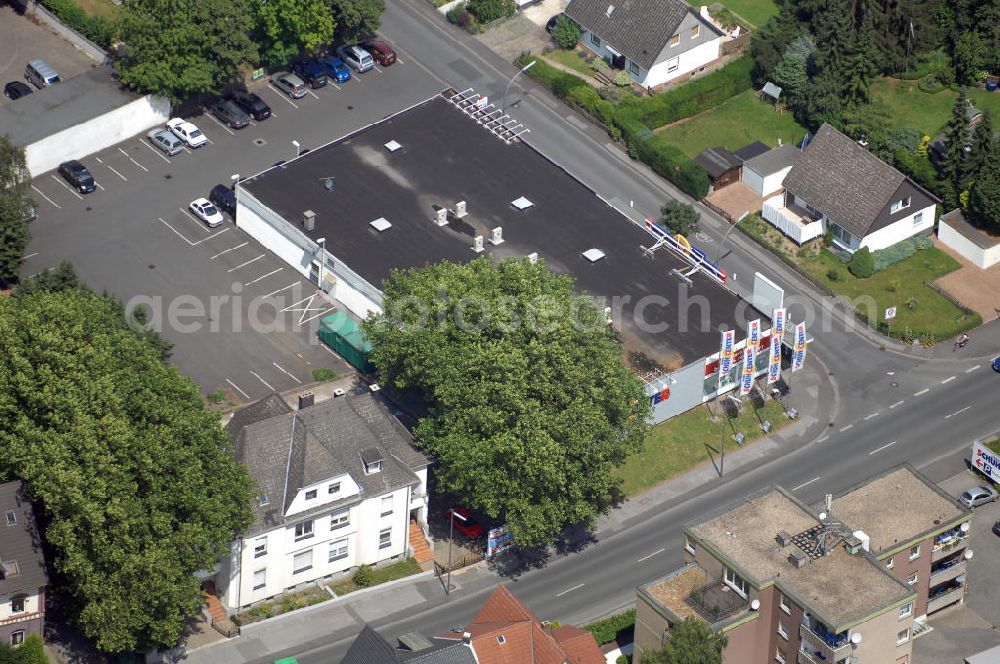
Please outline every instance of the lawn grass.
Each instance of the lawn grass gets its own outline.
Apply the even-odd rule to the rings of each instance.
[[[372,581],[367,588],[416,574],[423,571],[412,557],[384,567],[372,569]],[[340,581],[328,584],[329,588],[338,596],[354,592],[363,588],[353,582],[352,576]]]
[[[776,15],[780,6],[773,0],[721,0],[720,4],[746,21],[756,28],[763,26],[771,16]],[[697,3],[688,1],[697,10],[701,6]]]
[[[659,129],[658,133],[689,156],[693,157],[706,148],[721,146],[733,151],[757,140],[776,147],[778,139],[788,143],[795,143],[803,137],[806,131],[795,120],[791,113],[778,113],[771,105],[761,101],[753,90],[747,90],[725,101],[714,109],[684,121]]]
[[[622,488],[626,495],[633,496],[679,474],[687,471],[709,460],[707,445],[718,451],[725,426],[725,440],[726,450],[731,453],[738,448],[732,438],[733,432],[723,414],[713,423],[708,407],[703,405],[655,426],[647,437],[643,451],[628,457],[623,465],[615,470],[614,474],[623,480]],[[733,420],[735,430],[744,434],[746,444],[764,435],[757,416],[749,405],[749,401],[745,399],[738,418]],[[772,424],[772,432],[789,423],[782,406],[769,398],[761,415]],[[712,454],[717,460],[718,452],[713,450]]]
[[[579,50],[568,50],[558,49],[545,54],[543,57],[552,61],[560,64],[580,73],[585,76],[592,76],[594,71],[584,59],[584,53]]]
[[[117,15],[118,11],[118,7],[109,0],[74,0],[77,5],[89,15],[94,16],[101,16],[110,19],[114,19]]]
[[[906,125],[917,128],[924,134],[935,137],[948,121],[958,93],[947,88],[935,93],[928,93],[920,90],[916,81],[884,79],[876,79],[871,86],[872,98],[883,101],[889,108],[896,126]],[[994,117],[1000,117],[1000,93],[987,91],[981,88],[973,88],[968,91],[968,99],[982,111],[990,110]]]
[[[802,268],[837,294],[844,296],[859,304],[858,308],[872,320],[882,321],[886,307],[896,307],[896,318],[891,321],[890,335],[905,338],[907,328],[923,342],[933,342],[949,338],[980,323],[981,319],[977,314],[965,312],[926,284],[960,267],[957,261],[935,248],[928,248],[865,279],[854,277],[843,263],[828,251],[824,250],[800,262]],[[828,274],[831,270],[840,276],[835,282]],[[906,304],[912,299],[915,305],[911,310]]]

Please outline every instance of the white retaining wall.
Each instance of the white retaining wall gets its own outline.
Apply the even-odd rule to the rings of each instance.
[[[146,96],[95,118],[53,134],[27,146],[26,151],[28,169],[33,177],[56,168],[60,163],[72,159],[80,159],[132,137],[155,126],[162,125],[170,118],[170,103],[166,98]]]

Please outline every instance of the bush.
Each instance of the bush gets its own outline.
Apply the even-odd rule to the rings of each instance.
[[[631,609],[625,612],[613,615],[605,619],[587,625],[583,628],[592,633],[599,645],[603,645],[615,641],[620,633],[634,627],[635,621],[635,609]]]
[[[630,86],[633,82],[633,80],[629,73],[623,70],[620,70],[616,72],[613,80],[614,84],[620,87]]]
[[[830,267],[826,274],[827,277],[830,281],[835,282],[840,280],[841,275],[840,271]]]
[[[875,272],[874,260],[870,251],[867,247],[862,247],[853,254],[848,265],[849,271],[857,277],[862,279],[870,277]]]
[[[875,272],[881,271],[894,264],[907,259],[915,255],[917,251],[926,249],[933,245],[932,239],[923,236],[904,240],[884,249],[872,252],[873,263]]]
[[[18,664],[49,664],[49,660],[44,651],[44,645],[41,637],[37,634],[29,634],[16,651]]]
[[[319,382],[323,382],[336,379],[338,375],[335,370],[324,367],[323,367],[313,369],[312,374],[314,381]]]
[[[360,588],[366,588],[372,585],[374,581],[374,575],[372,567],[362,563],[352,577],[352,582]]]
[[[208,395],[208,399],[211,403],[216,404],[222,403],[225,399],[225,392],[221,389],[217,389],[217,390]]]
[[[516,5],[514,0],[468,0],[466,7],[471,14],[481,23],[487,23],[507,17],[512,16],[516,11]]]
[[[565,49],[573,49],[579,40],[581,33],[580,29],[575,22],[570,19],[564,14],[560,14],[557,20],[552,33],[552,38],[559,47]]]
[[[111,21],[101,16],[90,16],[71,0],[41,0],[41,4],[48,9],[66,24],[105,50],[110,47],[114,31],[114,27]]]
[[[458,24],[460,15],[466,11],[466,6],[463,2],[453,7],[447,11],[446,16],[448,21],[454,24]]]

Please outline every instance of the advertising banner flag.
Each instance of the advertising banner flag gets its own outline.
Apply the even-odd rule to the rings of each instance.
[[[806,334],[806,327],[804,321],[795,325],[793,350],[791,371],[797,371],[801,369],[804,363],[807,351]]]
[[[767,382],[769,385],[777,382],[780,377],[781,359],[781,336],[772,332],[770,350],[770,360],[768,370],[768,377]]]
[[[754,380],[754,376],[756,372],[756,362],[757,350],[760,340],[760,323],[759,319],[750,322],[744,351],[742,375],[740,393],[745,396],[749,394]]]
[[[719,384],[721,384],[729,374],[732,368],[733,359],[735,354],[735,330],[729,330],[721,332],[721,339],[719,371]]]
[[[785,330],[786,314],[786,308],[778,308],[773,310],[772,319],[772,335],[777,335],[780,339],[783,335]]]
[[[499,553],[500,553],[514,545],[513,536],[509,529],[505,525],[500,527],[491,529],[488,533],[487,542],[486,558],[490,558]]]

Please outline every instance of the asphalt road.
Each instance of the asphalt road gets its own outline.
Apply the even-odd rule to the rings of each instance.
[[[248,176],[297,154],[292,140],[304,149],[321,145],[436,93],[439,85],[402,53],[400,63],[356,77],[342,85],[331,84],[294,102],[265,83],[253,88],[273,109],[274,117],[234,132],[206,114],[192,118],[212,143],[168,158],[151,146],[143,134],[84,159],[101,188],[83,197],[70,189],[57,173],[35,177],[33,194],[39,204],[39,218],[33,223],[24,274],[31,274],[69,259],[89,286],[147,306],[165,337],[175,344],[173,359],[182,373],[191,376],[208,393],[222,387],[237,401],[248,401],[312,382],[312,370],[321,366],[347,372],[345,362],[317,341],[319,319],[333,310],[333,304],[303,277],[230,222],[211,230],[189,213],[187,205],[219,183],[230,184],[233,174]]]

